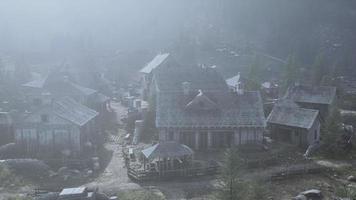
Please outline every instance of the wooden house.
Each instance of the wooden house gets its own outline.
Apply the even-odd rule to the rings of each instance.
[[[214,68],[205,68],[193,66],[169,65],[160,68],[154,72],[152,83],[152,94],[155,98],[156,119],[155,123],[159,133],[159,141],[175,141],[186,145],[194,149],[205,149],[218,148],[250,143],[261,143],[263,139],[263,134],[265,126],[265,119],[262,102],[259,92],[243,92],[238,93],[230,90],[222,76]]]
[[[71,80],[69,76],[61,74],[50,73],[50,74],[42,78],[37,79],[29,82],[22,85],[25,97],[25,100],[35,106],[40,106],[40,105],[48,103],[49,100],[63,97],[67,96],[73,99],[82,104],[87,105],[89,104],[89,99],[97,93],[97,91],[93,89],[82,86],[78,84]]]
[[[15,124],[15,141],[22,149],[25,155],[31,155],[37,157],[53,156],[64,155],[72,157],[75,157],[79,155],[85,150],[85,146],[89,144],[95,144],[96,139],[98,132],[95,126],[94,120],[98,113],[68,97],[63,97],[56,100],[49,104],[43,105],[40,108],[33,112],[28,114]]]
[[[167,53],[161,54],[161,53],[157,55],[148,63],[139,71],[140,73],[141,92],[141,97],[142,99],[146,99],[149,94],[149,86],[151,82],[153,73],[152,72],[163,63],[169,57],[169,53]]]
[[[57,99],[64,97],[69,97],[77,102],[97,111],[100,114],[97,118],[98,125],[103,129],[105,128],[104,125],[110,116],[109,112],[110,102],[110,98],[100,93],[93,89],[82,86],[72,81],[70,77],[66,75],[60,73],[56,74],[52,72],[48,76],[26,83],[22,85],[23,93],[28,106],[27,110],[31,111],[35,111],[39,109],[45,105],[50,104]]]
[[[301,108],[297,105],[293,103],[284,103],[276,104],[267,119],[267,123],[273,139],[297,145],[297,146],[304,147],[318,143],[320,139],[320,124],[319,111],[317,110]]]
[[[327,117],[336,99],[336,87],[322,86],[300,85],[296,85],[289,88],[286,93],[285,98],[293,101],[303,108],[312,109],[318,110],[321,118],[323,120]]]

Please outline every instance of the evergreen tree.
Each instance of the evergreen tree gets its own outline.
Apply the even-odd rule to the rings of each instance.
[[[256,54],[254,60],[250,66],[249,71],[247,78],[246,89],[252,91],[261,89],[260,88],[260,83],[261,75],[260,62],[257,56]]]
[[[293,54],[288,56],[287,63],[284,68],[283,73],[283,77],[284,81],[282,86],[283,92],[291,85],[298,81],[299,81],[299,68],[297,65],[296,60],[296,56]]]
[[[323,148],[325,153],[331,154],[329,153],[335,154],[337,149],[336,145],[337,141],[340,137],[340,132],[341,116],[339,111],[337,107],[335,106],[332,110],[330,114],[326,119],[324,124],[323,124],[321,129],[322,143]]]
[[[325,70],[326,70],[323,54],[320,54],[316,56],[314,63],[312,66],[311,73],[311,77],[313,85],[320,85],[321,81],[326,74]]]
[[[244,167],[244,161],[239,155],[239,151],[235,148],[233,148],[226,151],[224,159],[224,163],[222,169],[220,179],[222,187],[222,189],[218,195],[219,200],[220,199],[227,200],[231,200],[242,199],[246,193],[245,188],[246,190],[245,185],[241,178],[242,172],[241,174],[241,169],[245,168]]]

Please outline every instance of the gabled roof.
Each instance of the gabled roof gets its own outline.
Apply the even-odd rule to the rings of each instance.
[[[290,99],[298,103],[305,103],[324,104],[332,104],[333,101],[336,95],[336,87],[322,86],[321,86],[299,85],[297,86],[293,86],[289,88],[286,94],[285,98]]]
[[[154,69],[164,62],[169,55],[169,53],[163,53],[165,54],[160,54],[156,55],[154,59],[149,62],[147,65],[140,70],[141,73],[145,73],[147,74],[151,73],[153,69]]]
[[[226,79],[226,82],[228,86],[233,87],[237,87],[240,83],[240,73],[236,74],[238,75],[232,77],[228,79]]]
[[[318,116],[319,112],[318,110],[306,109],[294,106],[276,105],[270,114],[267,119],[267,123],[273,124],[282,125],[293,127],[308,129],[310,129],[316,120],[318,120]]]
[[[87,107],[83,105],[68,97],[64,97],[59,100],[55,101],[53,105],[53,109],[54,113],[60,117],[65,119],[79,126],[82,126],[98,115],[98,112]]]
[[[202,91],[203,90],[199,90],[197,95],[186,105],[186,109],[191,110],[211,110],[216,109],[217,106],[215,102],[209,99]]]
[[[144,156],[148,159],[162,158],[175,157],[181,157],[187,155],[191,155],[195,152],[187,146],[186,145],[171,141],[167,141],[169,142],[161,142],[143,150],[142,152]]]

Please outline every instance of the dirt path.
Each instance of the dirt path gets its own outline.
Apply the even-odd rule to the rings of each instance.
[[[90,186],[99,187],[100,190],[104,192],[109,194],[113,194],[121,190],[132,189],[139,189],[141,188],[138,184],[134,183],[127,177],[126,170],[122,154],[120,145],[113,143],[108,143],[105,147],[109,150],[113,150],[113,155],[111,160],[107,167],[101,175],[92,182],[87,184],[86,185],[86,186]]]
[[[109,142],[105,144],[105,148],[113,152],[112,158],[110,162],[102,174],[97,178],[93,181],[84,186],[98,187],[102,191],[108,194],[114,194],[121,190],[139,189],[143,188],[138,185],[139,184],[134,183],[128,178],[122,153],[123,144],[122,139],[126,133],[123,129],[118,129],[117,135],[111,135]],[[112,110],[116,113],[116,120],[118,125],[122,125],[121,119],[127,114],[126,108],[119,103],[115,102],[111,103]]]

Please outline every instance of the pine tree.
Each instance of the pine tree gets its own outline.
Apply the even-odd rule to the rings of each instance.
[[[241,171],[244,167],[244,160],[239,156],[239,152],[236,148],[232,148],[232,149],[227,150],[225,154],[223,168],[222,166],[220,180],[221,181],[222,189],[218,196],[219,199],[228,200],[243,199],[245,192],[244,187],[245,189],[245,185],[241,177]]]
[[[324,66],[325,64],[323,54],[322,55],[321,53],[316,56],[313,66],[312,64],[311,75],[312,75],[311,79],[312,78],[311,82],[312,80],[313,85],[320,85],[321,81],[326,74],[325,70],[328,69]]]
[[[336,145],[337,141],[340,136],[340,132],[341,116],[339,111],[337,107],[334,107],[331,112],[329,116],[326,118],[325,122],[322,127],[321,132],[322,140],[322,144],[326,153],[336,153]]]
[[[288,56],[287,63],[284,68],[283,76],[284,82],[282,86],[283,92],[291,85],[298,81],[299,81],[299,68],[297,65],[296,60],[296,56],[293,54],[292,54]]]
[[[252,91],[261,89],[260,88],[260,81],[261,75],[260,62],[256,54],[254,60],[250,66],[249,71],[247,78],[247,82],[246,87],[247,90],[251,90]]]

